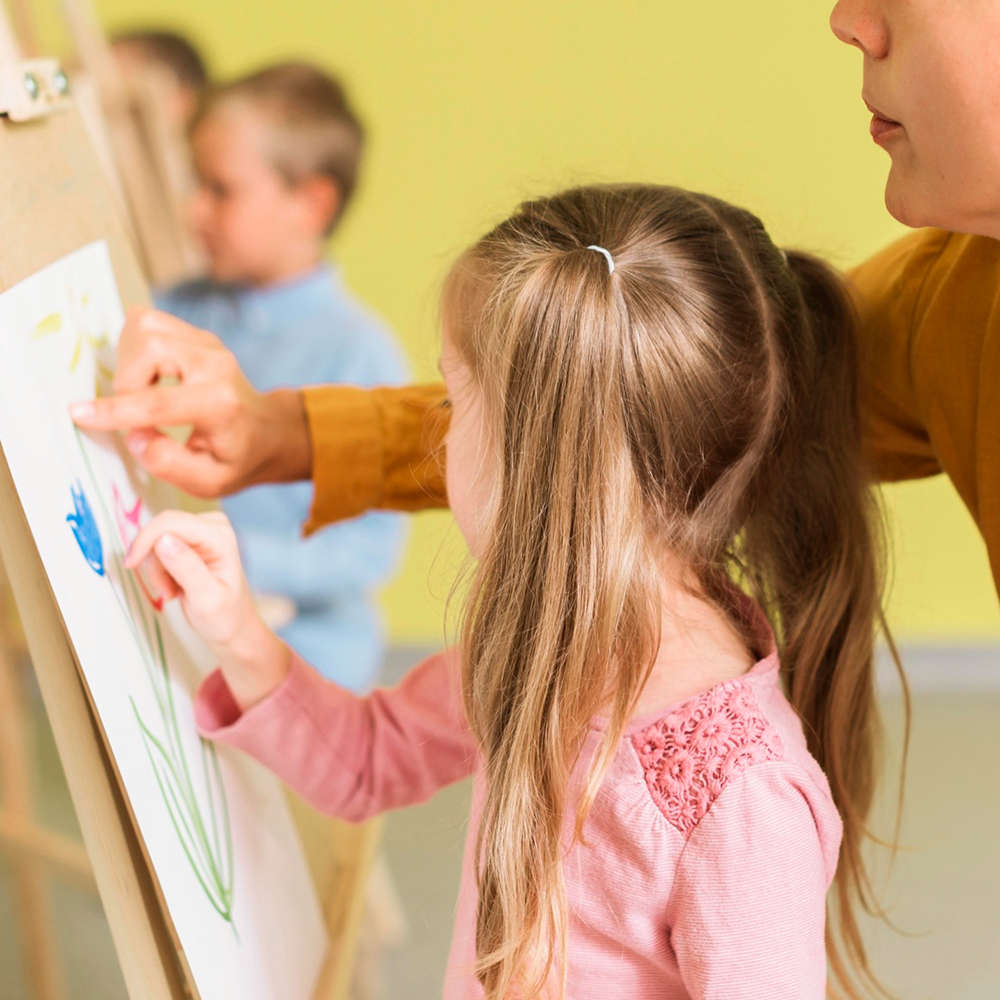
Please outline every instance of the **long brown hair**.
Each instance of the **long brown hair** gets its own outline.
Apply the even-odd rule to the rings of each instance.
[[[724,581],[735,576],[764,609],[775,628],[788,696],[802,718],[810,749],[826,772],[845,830],[836,890],[840,934],[828,940],[832,975],[850,997],[872,983],[854,911],[871,898],[860,852],[876,776],[875,633],[881,618],[882,566],[880,522],[863,463],[856,395],[855,319],[837,275],[812,256],[778,251],[756,216],[713,198],[663,186],[584,187],[525,204],[464,254],[445,284],[444,311],[447,330],[483,392],[497,471],[484,548],[474,577],[463,629],[463,683],[467,714],[484,756],[487,793],[478,840],[477,973],[489,1000],[535,1000],[565,967],[566,906],[562,876],[563,824],[573,806],[576,838],[654,662],[660,641],[662,556],[666,547],[692,570],[700,591],[744,630]],[[569,784],[589,723],[599,710],[609,719],[582,794],[570,801]]]

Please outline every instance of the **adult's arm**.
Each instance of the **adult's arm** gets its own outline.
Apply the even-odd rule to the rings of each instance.
[[[343,386],[259,392],[247,381],[234,357],[216,336],[167,314],[147,308],[130,309],[119,343],[115,396],[75,405],[71,412],[78,425],[86,429],[127,431],[126,442],[138,461],[153,474],[198,497],[220,497],[257,484],[314,478],[316,491],[307,531],[360,514],[371,508],[411,511],[447,505],[440,451],[449,418],[443,385],[366,390]],[[162,433],[162,428],[190,426],[190,435],[182,442]]]
[[[119,343],[114,396],[73,404],[69,413],[81,428],[100,431],[127,431],[126,444],[139,463],[153,474],[198,497],[219,497],[262,482],[283,482],[309,478],[312,461],[307,419],[300,392],[285,389],[259,393],[243,374],[234,356],[216,336],[168,314],[144,307],[130,310]],[[164,428],[190,427],[186,440],[177,440],[163,432]]]
[[[357,514],[369,508],[415,510],[447,504],[440,461],[436,460],[449,421],[444,386],[429,386],[351,392],[335,387],[306,390],[305,399],[312,437],[316,493],[310,528]],[[951,234],[936,230],[924,230],[905,236],[849,273],[861,318],[861,367],[860,394],[866,444],[879,477],[886,482],[934,476],[942,471],[913,379],[912,348],[929,276],[940,259]],[[355,468],[345,480],[344,471],[350,464]]]
[[[312,441],[314,500],[306,531],[374,509],[408,511],[447,506],[443,469],[443,442],[449,420],[446,392],[442,384],[368,390],[341,386],[307,388],[302,392]]]
[[[304,395],[312,438],[316,492],[309,529],[358,514],[369,508],[415,510],[447,504],[440,461],[436,459],[449,421],[443,385],[369,391],[331,387],[306,390]],[[949,234],[928,229],[902,238],[849,273],[860,315],[861,399],[866,444],[880,479],[890,481],[927,477],[943,471],[929,439],[926,422],[916,395],[910,363],[912,339],[926,277],[938,260]]]

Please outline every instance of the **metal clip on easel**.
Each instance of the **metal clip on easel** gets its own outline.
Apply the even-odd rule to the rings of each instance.
[[[6,115],[11,121],[24,122],[51,113],[67,106],[70,89],[69,79],[56,59],[42,58],[0,64],[0,115]]]

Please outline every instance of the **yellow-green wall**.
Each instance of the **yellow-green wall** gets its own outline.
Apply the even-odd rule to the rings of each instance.
[[[479,0],[360,0],[356,3],[308,0],[98,0],[107,27],[164,23],[189,32],[202,44],[218,74],[232,74],[287,56],[309,58],[343,73],[370,128],[371,142],[362,192],[333,248],[355,290],[389,318],[408,347],[418,377],[434,377],[436,286],[453,254],[526,195],[585,181],[626,179],[679,183],[744,203],[762,215],[778,240],[824,253],[841,266],[858,261],[902,231],[884,211],[881,194],[887,160],[870,141],[860,94],[860,55],[836,43],[826,25],[831,0],[665,2],[661,0],[487,1]],[[946,481],[890,489],[899,535],[891,614],[898,632],[906,638],[949,639],[998,637],[1000,618],[980,539]],[[405,571],[386,593],[394,635],[401,641],[435,641],[441,634],[441,609],[455,555],[434,559],[450,523],[444,514],[416,517]]]

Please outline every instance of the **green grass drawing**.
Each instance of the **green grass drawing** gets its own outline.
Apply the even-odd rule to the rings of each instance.
[[[124,539],[120,539],[103,490],[90,461],[85,441],[78,428],[74,428],[76,441],[97,501],[104,530],[99,529],[83,487],[73,490],[75,512],[68,518],[87,562],[98,575],[106,578],[131,629],[156,700],[159,718],[154,726],[144,719],[134,700],[130,701],[160,793],[190,867],[213,909],[236,931],[233,914],[234,871],[231,824],[225,789],[215,747],[199,738],[200,759],[196,767],[190,763],[182,741],[158,610],[151,602],[140,579],[124,568]],[[76,373],[85,352],[93,357],[99,394],[101,380],[110,381],[112,374],[96,354],[110,343],[107,329],[99,322],[91,327],[82,318],[90,299],[87,290],[78,295],[70,283],[67,287],[68,319],[58,310],[37,321],[29,336],[34,341],[69,332],[74,339],[68,370]],[[206,792],[204,807],[191,773],[200,773]]]
[[[106,577],[129,625],[142,658],[156,701],[159,719],[155,727],[144,719],[134,701],[130,700],[155,778],[172,823],[189,865],[213,910],[236,931],[233,913],[234,875],[232,835],[227,798],[214,745],[199,738],[200,762],[193,768],[183,745],[159,615],[142,591],[134,574],[123,567],[125,554],[100,483],[93,470],[81,431],[74,429],[105,531],[101,532],[81,491],[85,517],[89,518],[86,556],[94,571]],[[207,793],[204,806],[191,772],[200,772]],[[76,522],[72,525],[83,550],[84,544]],[[100,542],[100,534],[107,539],[106,553]]]

